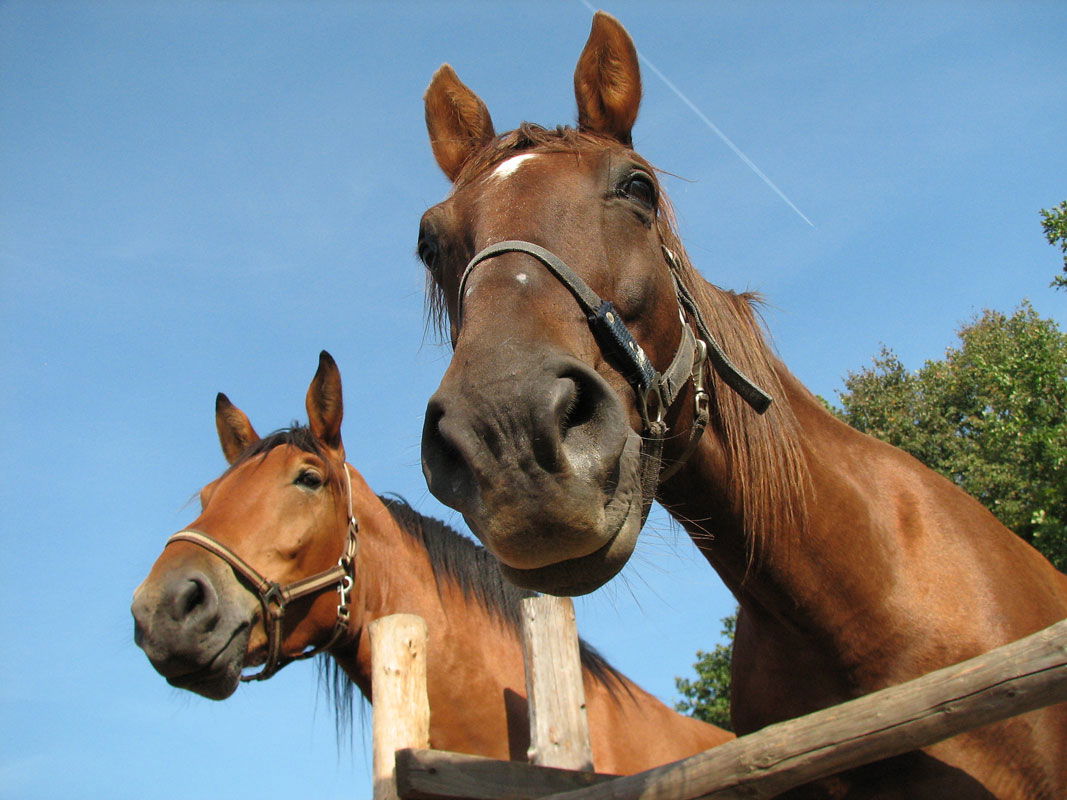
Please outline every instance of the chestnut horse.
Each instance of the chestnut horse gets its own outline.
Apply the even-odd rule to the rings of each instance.
[[[436,520],[422,517],[401,501],[380,499],[346,461],[340,435],[342,401],[340,377],[333,359],[324,352],[306,398],[310,426],[284,430],[260,440],[245,415],[219,394],[215,420],[229,469],[201,491],[202,512],[187,530],[173,536],[134,596],[135,638],[157,670],[173,685],[219,700],[236,691],[244,667],[264,665],[264,678],[312,648],[325,648],[369,700],[372,696],[369,638],[361,633],[377,617],[399,612],[420,614],[428,623],[428,690],[431,707],[431,743],[436,748],[503,759],[525,759],[529,738],[522,653],[517,631],[520,599],[528,594],[503,581],[495,562],[484,550]],[[602,772],[631,773],[691,755],[733,738],[728,732],[673,711],[615,670],[583,643],[583,673],[595,767]],[[299,599],[264,602],[255,593],[264,575],[292,596],[311,584],[302,582],[314,574],[327,576]],[[344,624],[337,626],[338,584],[346,585]],[[334,566],[343,552],[350,563],[340,569]]]
[[[778,360],[764,340],[750,295],[731,293],[702,280],[682,247],[655,169],[632,149],[631,131],[642,95],[636,51],[626,31],[612,17],[598,12],[574,74],[578,127],[546,129],[528,123],[497,136],[486,105],[445,65],[435,74],[424,99],[433,156],[453,185],[449,196],[422,216],[418,252],[430,275],[431,308],[450,331],[455,354],[426,411],[422,461],[430,490],[462,514],[514,582],[559,595],[591,591],[612,577],[626,561],[653,495],[679,521],[740,602],[731,688],[736,731],[747,732],[913,678],[1022,637],[1067,616],[1067,579],[976,501],[911,457],[838,421]],[[797,796],[1061,798],[1067,796],[1067,706],[1059,704],[798,790]]]

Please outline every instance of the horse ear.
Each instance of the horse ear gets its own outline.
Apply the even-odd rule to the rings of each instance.
[[[574,76],[575,93],[577,101],[579,129],[611,137],[627,146],[632,146],[631,130],[636,119],[641,98],[641,81],[636,49],[627,31],[613,16],[599,10],[594,16],[589,38],[578,61]]]
[[[463,166],[473,153],[493,139],[495,132],[489,112],[483,101],[460,80],[451,66],[445,63],[435,73],[424,95],[425,117],[434,156],[438,164],[450,180],[455,181]]]
[[[226,395],[222,393],[218,393],[215,406],[216,416],[216,426],[223,452],[228,463],[233,464],[245,449],[260,439],[244,412],[232,404]]]
[[[340,433],[343,411],[342,387],[340,373],[336,363],[330,354],[324,350],[320,353],[318,369],[307,391],[306,404],[310,429],[313,435],[329,449],[344,459],[344,450]]]

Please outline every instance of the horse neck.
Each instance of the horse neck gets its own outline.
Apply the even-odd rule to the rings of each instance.
[[[712,420],[699,444],[677,474],[660,487],[657,497],[681,525],[739,598],[755,566],[768,564],[797,537],[809,505],[811,435],[799,424],[802,416],[817,429],[826,418],[833,419],[769,351],[741,368],[757,375],[757,382],[772,392],[773,404],[765,416],[759,416],[725,385],[716,380]],[[664,456],[667,465],[684,457],[685,431],[690,422],[684,418],[685,402],[677,404],[681,416],[668,422],[683,434],[666,439]],[[809,420],[806,412],[814,403],[818,420]],[[750,348],[737,346],[742,355],[751,358]]]
[[[487,721],[470,710],[472,697],[503,699],[525,691],[521,647],[516,634],[498,615],[488,610],[482,602],[468,595],[446,575],[436,576],[426,549],[417,537],[403,530],[388,509],[353,468],[353,494],[359,527],[359,546],[351,609],[353,645],[334,650],[335,659],[368,699],[372,698],[370,636],[366,628],[375,620],[396,613],[416,614],[426,620],[428,632],[427,675],[428,693],[435,712],[430,722],[433,746],[508,758],[508,751],[490,751],[493,746],[507,746],[509,736],[500,727],[508,722],[503,711]],[[460,710],[460,714],[449,714],[448,709]]]
[[[780,480],[759,485],[782,492],[780,502],[801,511],[789,525],[749,532],[737,509],[745,503],[730,495],[736,482],[720,443],[709,433],[689,465],[663,492],[665,504],[692,536],[695,543],[738,598],[742,607],[827,643],[828,648],[864,647],[864,636],[884,636],[888,628],[909,616],[921,620],[935,602],[958,600],[958,591],[988,598],[991,613],[1008,614],[1006,594],[1034,595],[1036,581],[1052,603],[1063,606],[1063,582],[1039,555],[1008,530],[976,500],[910,456],[839,421],[777,360],[774,366],[781,386],[775,401],[795,419],[797,450],[804,481]]]

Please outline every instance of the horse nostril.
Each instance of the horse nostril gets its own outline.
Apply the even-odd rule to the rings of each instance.
[[[563,466],[563,453],[561,448],[571,430],[588,420],[588,405],[584,400],[581,382],[571,375],[561,375],[552,381],[545,404],[547,414],[542,420],[531,441],[532,450],[537,461],[547,472],[558,472]]]
[[[445,423],[446,412],[444,400],[436,395],[428,402],[422,438],[422,468],[430,491],[440,500],[453,507],[461,510],[470,491],[470,469],[464,456],[454,439],[455,431],[450,434]]]
[[[598,393],[595,388],[587,384],[583,375],[570,375],[560,379],[559,383],[569,384],[565,393],[558,396],[559,401],[566,401],[565,407],[560,403],[561,410],[559,414],[561,430],[565,438],[570,430],[581,426],[593,420],[597,412],[597,399]]]
[[[181,579],[175,584],[169,605],[172,618],[177,621],[189,620],[211,614],[216,604],[214,600],[215,594],[206,577],[200,574],[192,574]]]
[[[590,367],[576,360],[568,359],[558,363],[548,405],[551,416],[545,423],[554,426],[553,448],[545,442],[540,460],[545,465],[563,467],[572,474],[594,482],[605,480],[617,454],[619,445],[618,437],[610,432],[621,433],[627,429],[611,387]]]
[[[184,615],[190,614],[199,605],[204,601],[204,591],[202,585],[198,580],[190,580],[183,594],[184,611]]]

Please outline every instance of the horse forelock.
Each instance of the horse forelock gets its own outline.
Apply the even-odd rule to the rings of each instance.
[[[227,471],[232,471],[241,465],[280,446],[286,445],[295,447],[299,450],[321,456],[325,456],[325,452],[308,427],[294,422],[290,427],[279,429],[252,443],[234,460]]]
[[[318,456],[322,459],[327,469],[327,480],[336,481],[336,485],[340,487],[342,474],[338,464],[326,451],[307,425],[301,425],[294,421],[290,427],[279,429],[252,443],[241,453],[220,477],[224,477],[242,465],[281,446],[291,446],[298,450]]]

